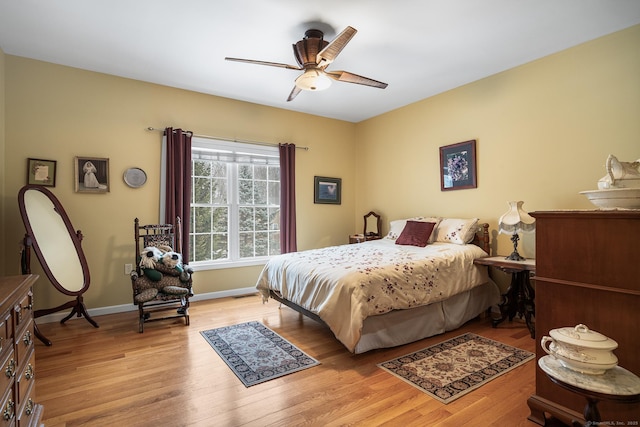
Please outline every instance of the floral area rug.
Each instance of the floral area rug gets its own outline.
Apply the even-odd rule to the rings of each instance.
[[[471,333],[467,333],[419,351],[385,362],[378,364],[378,366],[417,388],[443,403],[447,404],[509,371],[535,358],[535,354],[494,341]]]
[[[258,321],[249,322],[200,332],[202,335],[242,382],[248,387],[320,364],[319,362],[306,354],[276,333]]]

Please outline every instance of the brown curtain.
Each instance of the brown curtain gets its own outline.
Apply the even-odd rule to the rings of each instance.
[[[296,149],[294,144],[279,144],[280,172],[280,237],[281,253],[297,252],[296,219],[295,177],[295,151]]]
[[[182,254],[183,261],[186,265],[189,260],[189,236],[190,214],[191,186],[192,169],[191,164],[191,146],[192,132],[169,127],[165,129],[167,161],[166,166],[167,170],[166,177],[165,223],[172,224],[176,223],[176,217],[180,217],[182,226],[181,232],[182,240],[182,247],[173,249]]]

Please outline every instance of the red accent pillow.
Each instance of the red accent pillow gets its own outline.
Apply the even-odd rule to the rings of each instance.
[[[432,222],[414,221],[408,220],[405,227],[395,243],[401,245],[409,245],[423,247],[427,245],[430,236],[436,224]]]

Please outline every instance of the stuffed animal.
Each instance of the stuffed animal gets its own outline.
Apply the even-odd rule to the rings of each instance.
[[[180,272],[184,271],[182,270],[182,257],[179,253],[172,251],[167,251],[162,255],[161,260],[162,264],[170,268],[174,268]]]
[[[163,254],[167,252],[172,252],[173,250],[174,249],[170,246],[166,245],[158,245],[157,247]]]
[[[174,252],[172,247],[159,245],[156,247],[145,247],[139,255],[139,265],[142,275],[139,276],[137,270],[131,271],[131,278],[134,284],[135,293],[134,300],[137,303],[142,303],[154,300],[160,294],[164,299],[169,295],[177,296],[186,295],[192,296],[190,281],[193,269],[187,265],[182,265],[182,258],[181,254]],[[136,285],[138,278],[143,278],[147,280],[142,280],[139,285]],[[185,284],[189,286],[180,285],[179,281]],[[166,276],[166,280],[162,279]]]
[[[145,277],[155,282],[162,281],[163,273],[175,276],[179,276],[180,281],[187,282],[190,278],[193,271],[188,265],[182,265],[182,257],[180,253],[174,252],[172,247],[160,245],[156,247],[145,247],[140,255],[140,267]]]
[[[142,270],[144,275],[148,278],[153,281],[160,281],[162,278],[162,273],[156,270],[156,267],[160,261],[162,257],[163,253],[158,248],[154,247],[145,247],[140,254],[140,260],[139,265]]]
[[[166,267],[174,269],[179,272],[179,277],[182,282],[187,282],[190,278],[193,271],[189,266],[182,263],[182,255],[178,253],[171,250],[164,253],[161,259],[162,264]]]
[[[146,268],[154,269],[156,265],[160,260],[162,258],[163,254],[158,248],[154,247],[145,247],[140,254],[140,260],[139,264],[141,268],[145,269]]]

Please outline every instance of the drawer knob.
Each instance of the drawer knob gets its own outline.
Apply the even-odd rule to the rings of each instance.
[[[28,331],[24,334],[23,339],[23,341],[26,347],[30,345],[32,341],[31,333],[32,332]]]
[[[16,361],[12,358],[7,365],[5,371],[5,375],[9,378],[13,377],[15,373]]]
[[[29,398],[26,404],[25,409],[25,414],[28,416],[32,415],[34,407],[34,403],[32,399],[30,398]]]
[[[28,380],[32,379],[34,376],[34,369],[30,362],[25,370],[25,378]]]
[[[7,421],[13,418],[14,414],[15,403],[14,403],[12,399],[8,399],[7,403],[3,412],[3,418],[6,422]]]

